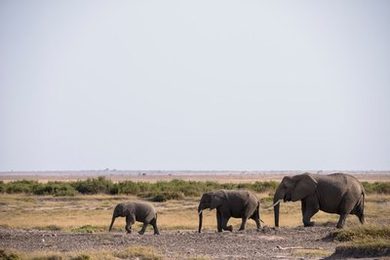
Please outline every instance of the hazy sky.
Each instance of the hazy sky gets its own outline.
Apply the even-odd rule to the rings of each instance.
[[[92,0],[36,1],[0,0],[0,170],[58,170],[114,168],[118,169],[205,170],[300,170],[311,169],[390,170],[390,1],[181,1],[98,1]]]

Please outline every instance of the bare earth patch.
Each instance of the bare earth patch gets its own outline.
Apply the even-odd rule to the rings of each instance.
[[[338,243],[324,239],[334,227],[288,228],[277,229],[265,227],[262,231],[258,232],[252,229],[241,232],[227,232],[219,233],[209,230],[200,234],[194,231],[166,231],[157,237],[151,234],[142,235],[119,232],[110,233],[106,232],[89,234],[74,233],[57,231],[44,231],[0,228],[0,248],[5,248],[23,252],[53,251],[62,253],[107,250],[114,252],[122,250],[131,246],[143,246],[152,247],[165,258],[170,259],[197,258],[205,257],[215,259],[257,259],[306,257],[307,258],[320,258],[333,253]]]

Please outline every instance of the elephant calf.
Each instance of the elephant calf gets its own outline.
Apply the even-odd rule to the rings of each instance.
[[[242,220],[241,226],[239,230],[244,230],[248,218],[253,219],[256,223],[258,231],[261,227],[260,218],[260,203],[256,196],[249,192],[244,190],[236,190],[234,191],[222,190],[204,193],[200,201],[198,209],[199,219],[199,227],[198,232],[201,233],[203,214],[202,216],[202,211],[207,208],[212,209],[216,208],[217,228],[218,232],[222,232],[224,230],[232,231],[233,229],[231,225],[227,226],[230,217],[237,218],[241,218]]]
[[[114,222],[117,217],[126,217],[126,224],[125,228],[128,233],[131,233],[132,229],[132,225],[137,221],[139,222],[143,222],[143,226],[139,233],[140,235],[144,234],[148,224],[152,225],[154,230],[154,234],[158,236],[159,232],[157,225],[157,214],[155,208],[151,205],[147,203],[141,202],[130,202],[128,203],[121,203],[116,206],[113,213],[112,220],[111,224],[109,228],[110,232],[114,223]]]

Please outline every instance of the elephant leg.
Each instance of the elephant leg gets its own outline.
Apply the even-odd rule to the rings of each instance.
[[[245,217],[243,217],[242,220],[241,227],[240,225],[239,231],[245,230],[246,222],[247,222],[247,218]]]
[[[343,214],[345,213],[341,214],[340,213],[340,217],[336,227],[339,228],[343,228],[343,226],[344,226],[347,215],[348,214]]]
[[[254,214],[251,216],[251,220],[252,218],[255,222],[257,227],[257,230],[261,230],[262,226],[261,228],[260,216],[258,211],[256,210]]]
[[[309,227],[314,225],[314,222],[309,221],[311,220],[311,219],[319,210],[318,200],[316,198],[310,197],[301,201],[303,218],[303,223],[305,227]]]
[[[147,225],[150,223],[144,222],[142,228],[138,233],[141,235],[143,235],[147,227]]]
[[[361,224],[364,224],[365,222],[364,214],[363,211],[361,211],[357,213],[357,217],[358,217]]]
[[[346,219],[346,217],[350,214],[355,214],[358,212],[359,212],[358,206],[354,203],[353,204],[354,199],[351,194],[346,194],[343,198],[339,206],[339,211],[338,213],[340,216],[339,220],[336,226],[337,228],[341,228],[344,226]]]
[[[226,217],[222,216],[221,223],[222,221],[222,226],[223,230],[226,230],[232,232],[233,230],[233,229],[232,225],[227,226],[228,220],[229,222],[230,217]]]
[[[151,224],[153,227],[154,231],[154,235],[159,235],[160,234],[157,226],[157,221],[155,217],[151,222]]]
[[[217,228],[218,232],[222,232],[222,221],[221,217],[222,219],[221,213],[218,209],[216,214],[217,224]]]
[[[132,231],[132,226],[134,223],[134,218],[131,216],[126,216],[126,224],[125,228],[128,234],[129,232],[129,235]]]
[[[364,212],[364,202],[361,201],[360,200],[350,214],[353,214],[357,216],[361,224],[364,224],[365,223]]]
[[[125,230],[128,231],[126,232],[130,234],[132,231],[131,227],[133,227],[131,225],[127,224],[125,226]]]

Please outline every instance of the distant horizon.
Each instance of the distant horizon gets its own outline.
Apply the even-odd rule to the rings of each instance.
[[[319,170],[313,169],[307,169],[301,170],[303,169],[275,170],[190,170],[149,170],[142,169],[134,170],[112,169],[91,169],[87,170],[16,170],[0,171],[0,173],[33,173],[56,172],[173,172],[177,173],[184,172],[221,172],[219,173],[228,172],[249,172],[247,173],[255,172],[259,173],[266,172],[264,173],[271,172],[390,172],[390,169],[386,170],[377,170],[373,169],[365,170],[359,169],[361,170],[354,169],[350,170],[344,169],[323,169]]]

